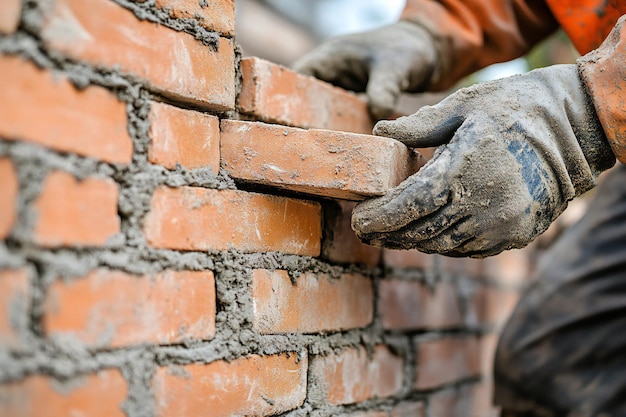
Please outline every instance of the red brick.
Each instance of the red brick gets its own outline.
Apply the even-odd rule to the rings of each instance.
[[[248,182],[335,198],[359,200],[369,196],[380,196],[405,179],[414,171],[414,154],[398,141],[387,138],[323,130],[305,130],[261,123],[226,120],[222,122],[221,152],[223,165],[233,178]]]
[[[55,73],[37,68],[34,64],[17,57],[0,55],[0,71],[4,81],[0,90],[0,101],[11,105],[5,105],[0,113],[0,137],[11,140],[23,140],[51,148],[57,151],[75,153],[82,156],[93,157],[110,163],[129,163],[132,158],[132,141],[128,133],[126,109],[125,105],[109,92],[101,87],[91,86],[79,91],[66,78]]]
[[[156,6],[160,8],[168,9],[171,17],[178,18],[194,18],[198,20],[203,27],[209,30],[216,31],[230,36],[234,36],[235,28],[235,7],[234,0],[212,0],[208,2],[206,6],[200,6],[200,0],[156,0]]]
[[[441,262],[440,261],[441,271],[454,275],[475,278],[482,278],[484,275],[484,259],[460,258],[456,258],[440,256]]]
[[[9,348],[18,348],[22,346],[20,334],[20,324],[26,325],[29,319],[30,292],[29,285],[29,280],[27,270],[23,269],[7,270],[0,270],[0,347]]]
[[[473,398],[465,391],[455,391],[450,390],[438,393],[429,398],[430,415],[434,417],[478,417],[476,416],[468,416],[473,407]]]
[[[46,46],[57,50],[72,58],[110,69],[118,68],[141,79],[157,92],[172,98],[219,111],[233,109],[235,94],[235,65],[233,40],[220,38],[218,50],[214,51],[211,47],[204,45],[189,34],[178,32],[154,23],[137,19],[132,12],[108,0],[57,0],[51,14],[45,21],[42,34]]]
[[[405,330],[447,328],[461,325],[463,321],[460,305],[460,301],[454,286],[448,283],[440,283],[432,287],[417,281],[410,281],[395,279],[388,279],[380,282],[379,287],[379,295],[378,310],[382,320],[383,328],[388,329],[401,329]]]
[[[478,384],[458,389],[454,391],[450,390],[434,394],[429,400],[430,406],[430,416],[437,417],[495,417],[499,415],[491,405],[490,396],[487,396],[488,392],[485,390],[489,387],[483,387],[482,384]]]
[[[156,190],[152,202],[152,209],[145,221],[144,229],[148,243],[155,247],[182,250],[226,250],[232,247],[244,252],[257,252],[280,251],[292,254],[318,256],[320,252],[321,240],[321,208],[319,204],[295,199],[229,190],[214,190],[192,187],[171,188],[161,187]]]
[[[98,373],[79,378],[62,385],[48,377],[40,376],[32,376],[20,382],[0,385],[0,415],[10,417],[84,416],[95,417],[122,417],[126,416],[121,407],[126,399],[128,390],[127,385],[121,374],[118,370],[105,370]]]
[[[254,326],[261,334],[290,333],[314,333],[324,331],[336,331],[367,326],[372,321],[374,300],[371,280],[359,274],[344,274],[338,279],[331,279],[323,274],[318,276],[312,273],[305,273],[298,277],[295,286],[286,271],[255,270],[253,274],[253,284],[252,289],[254,317]]]
[[[495,355],[498,343],[499,335],[493,333],[491,334],[483,335],[480,340],[481,360],[481,367],[483,375],[488,379],[493,378],[493,372]]]
[[[162,165],[169,169],[174,169],[177,164],[190,169],[204,167],[210,167],[216,175],[219,170],[220,161],[219,138],[219,118],[193,111],[180,109],[169,105],[156,102],[152,103],[150,117],[151,125],[150,136],[152,140],[149,152],[149,162]]]
[[[196,272],[188,271],[170,271],[150,276],[138,277],[115,271],[97,270],[81,279],[69,281],[56,281],[49,289],[44,309],[44,330],[49,337],[70,336],[89,345],[120,347],[131,344],[146,343],[169,344],[191,339],[211,340],[215,333],[215,291],[213,273],[209,271]]]
[[[297,353],[269,356],[252,356],[228,362],[220,361],[207,364],[194,364],[185,366],[178,370],[161,368],[157,371],[153,385],[153,389],[156,399],[157,416],[198,417],[222,417],[243,415],[253,417],[278,414],[295,408],[303,404],[306,394],[307,372],[307,358],[299,358]]]
[[[393,409],[391,413],[391,417],[425,417],[425,412],[423,403],[407,403],[398,406]]]
[[[532,253],[526,248],[506,251],[494,257],[485,258],[485,271],[484,275],[488,278],[506,285],[519,286],[529,281],[532,268],[530,254]]]
[[[44,183],[41,193],[35,203],[35,209],[37,217],[34,229],[34,238],[36,243],[49,247],[84,246],[96,246],[105,245],[109,239],[120,233],[120,221],[117,210],[118,187],[112,180],[91,178],[80,181],[70,174],[60,171],[55,171],[48,176]]]
[[[432,270],[436,255],[425,254],[416,250],[395,250],[383,249],[383,265],[398,268],[415,269],[421,269],[425,271]]]
[[[0,194],[2,197],[0,200],[0,239],[5,239],[10,233],[17,219],[17,202],[19,183],[15,167],[11,159],[7,158],[0,158]]]
[[[469,316],[476,319],[480,324],[488,324],[498,326],[504,324],[515,307],[519,298],[519,294],[512,290],[500,289],[492,287],[488,287],[480,286],[469,301]]]
[[[306,128],[317,128],[368,134],[372,132],[373,122],[370,118],[366,103],[355,95],[314,78],[298,74],[282,66],[257,58],[245,58],[241,65],[243,76],[242,90],[239,99],[239,108],[242,113],[249,114],[262,121]]]
[[[473,337],[455,337],[449,338],[416,342],[416,348],[417,366],[415,387],[420,390],[434,388],[470,377],[481,375],[480,362],[480,354],[478,341]]]
[[[351,227],[351,215],[356,203],[345,201],[328,202],[324,207],[324,239],[322,243],[322,255],[324,259],[330,262],[344,264],[351,263],[362,264],[370,266],[377,266],[380,262],[382,250],[378,248],[364,244],[357,238]]]
[[[2,5],[2,13],[0,13],[0,33],[6,34],[10,34],[14,32],[17,28],[19,24],[21,11],[21,0],[3,0]]]
[[[356,403],[375,398],[384,398],[397,394],[402,390],[403,382],[403,359],[393,354],[385,345],[380,345],[374,348],[373,356],[370,358],[365,348],[349,348],[340,353],[322,357],[317,357],[312,360],[311,373],[324,391],[327,402],[333,405]]]

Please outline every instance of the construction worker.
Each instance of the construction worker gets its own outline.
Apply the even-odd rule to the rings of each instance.
[[[568,201],[594,187],[599,174],[615,164],[615,159],[626,163],[626,27],[626,0],[409,0],[399,22],[374,31],[337,38],[323,44],[298,62],[295,69],[349,89],[366,92],[372,114],[380,119],[390,114],[400,92],[436,91],[447,88],[462,77],[489,64],[517,58],[561,26],[583,56],[573,65],[557,65],[459,90],[436,105],[424,107],[411,116],[376,123],[374,134],[395,138],[412,147],[440,146],[428,165],[386,195],[359,204],[353,213],[352,226],[359,238],[374,245],[450,255],[482,257],[525,246],[545,230],[567,206]],[[626,416],[626,166],[620,165],[603,181],[587,214],[561,238],[537,269],[535,282],[526,290],[501,337],[495,364],[495,401],[503,408],[502,416]]]

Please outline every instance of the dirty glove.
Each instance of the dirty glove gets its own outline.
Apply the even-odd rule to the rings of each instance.
[[[431,35],[417,24],[408,22],[400,22],[374,31],[339,37],[326,42],[296,62],[293,67],[298,72],[313,76],[341,87],[358,92],[366,92],[370,110],[373,116],[378,119],[389,116],[392,112],[401,92],[412,92],[423,91],[433,74],[437,54]]]
[[[559,65],[459,90],[437,105],[423,108],[413,115],[393,121],[381,121],[375,127],[374,134],[396,138],[411,147],[427,147],[441,145],[430,162],[418,172],[382,197],[358,204],[353,213],[352,227],[361,239],[373,245],[405,249],[414,248],[427,253],[439,253],[451,256],[490,256],[507,249],[523,247],[544,231],[566,207],[569,200],[593,187],[598,174],[613,165],[615,160],[589,98],[582,84],[575,65]]]

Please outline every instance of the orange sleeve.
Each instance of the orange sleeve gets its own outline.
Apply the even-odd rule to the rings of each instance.
[[[429,88],[430,91],[446,89],[464,76],[493,63],[506,61],[523,55],[534,45],[554,31],[558,25],[544,0],[408,0],[401,19],[418,23],[432,34],[438,47],[440,58],[440,66],[436,70]]]
[[[621,17],[606,39],[599,48],[582,57],[578,61],[581,76],[593,101],[598,117],[613,151],[620,162],[626,163],[626,15]]]

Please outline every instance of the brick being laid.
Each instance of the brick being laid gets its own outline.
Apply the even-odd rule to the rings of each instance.
[[[370,134],[374,124],[369,114],[366,102],[354,94],[314,78],[296,73],[284,67],[255,57],[243,59],[241,66],[243,77],[241,94],[239,98],[239,111],[261,121],[305,128],[316,128]]]
[[[236,180],[320,196],[349,200],[361,200],[368,197],[384,195],[388,190],[397,185],[417,170],[423,161],[420,154],[408,148],[396,140],[375,136],[316,129],[307,130],[255,122],[224,120],[221,124],[221,144],[222,166]]]

